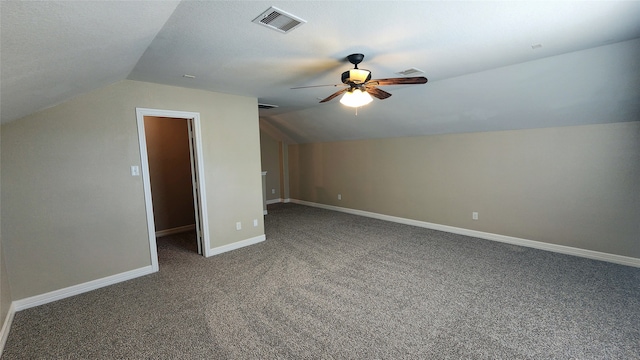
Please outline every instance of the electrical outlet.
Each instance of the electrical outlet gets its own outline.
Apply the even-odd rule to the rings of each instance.
[[[236,222],[236,230],[240,230],[242,229],[242,225],[241,222]]]
[[[478,220],[478,212],[472,212],[472,219],[474,220]]]
[[[273,194],[275,194],[275,189],[272,189],[271,192]]]
[[[342,199],[341,194],[338,194],[337,196],[338,200],[341,200]]]
[[[258,226],[258,221],[259,220],[255,219],[253,221],[253,226],[256,227]]]

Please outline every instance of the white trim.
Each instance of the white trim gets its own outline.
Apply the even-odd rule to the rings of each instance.
[[[156,238],[175,234],[191,231],[195,230],[196,226],[195,224],[190,224],[192,225],[187,225],[168,229],[156,231],[155,234]]]
[[[278,203],[282,203],[283,201],[283,199],[281,198],[277,198],[279,199],[275,199],[267,200],[266,203],[268,205]]]
[[[286,203],[290,203],[291,201],[291,199],[289,198],[287,198],[282,202]]]
[[[603,261],[640,268],[640,258],[631,257],[578,248],[513,237],[444,225],[437,224],[376,213],[360,210],[346,208],[294,199],[290,199],[290,202],[298,204],[321,208],[331,210],[388,221],[415,226],[457,234],[522,246],[559,253]]]
[[[1,357],[7,340],[11,325],[16,311],[15,308],[14,302],[12,302],[7,313],[5,320],[2,327],[0,331],[0,355]]]
[[[202,245],[203,239],[201,221],[201,211],[199,195],[199,187],[197,174],[198,170],[195,147],[194,125],[192,119],[188,119],[186,120],[188,131],[189,158],[191,182],[195,222],[195,226],[197,249],[198,254],[203,255]]]
[[[149,247],[150,249],[151,265],[154,271],[159,271],[158,262],[157,247],[155,233],[155,223],[154,219],[149,171],[148,156],[147,151],[145,130],[144,129],[144,112],[140,109],[136,109],[137,125],[138,130],[139,146],[141,162],[141,169],[143,184],[143,189],[145,201],[147,224]]]
[[[147,217],[147,223],[152,266],[154,271],[158,271],[158,260],[157,249],[151,192],[148,158],[146,146],[146,138],[144,128],[144,116],[180,118],[193,120],[198,172],[199,189],[201,213],[201,221],[203,240],[203,248],[205,257],[211,256],[210,252],[210,239],[209,232],[205,185],[202,140],[200,114],[196,112],[176,111],[144,108],[136,108],[136,115],[137,121],[142,173]]]
[[[94,290],[100,288],[146,275],[150,274],[155,272],[152,266],[147,266],[142,268],[136,269],[110,276],[75,285],[19,300],[13,301],[12,305],[15,305],[15,311],[19,311],[45,304]]]
[[[204,151],[202,145],[202,136],[200,116],[198,112],[193,118],[194,134],[196,149],[197,168],[200,200],[199,203],[201,212],[200,213],[200,223],[203,240],[202,246],[204,251],[203,255],[206,257],[211,256],[210,252],[210,242],[208,209],[207,209],[205,180]]]
[[[262,242],[266,240],[266,235],[261,235],[256,237],[255,237],[225,245],[214,248],[210,250],[211,255],[216,255],[220,254],[241,248],[252,245]]]

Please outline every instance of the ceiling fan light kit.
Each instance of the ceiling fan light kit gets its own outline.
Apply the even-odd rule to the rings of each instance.
[[[372,96],[382,100],[388,98],[392,95],[376,86],[399,85],[423,84],[428,82],[426,77],[421,76],[397,78],[375,79],[371,79],[371,71],[358,68],[358,64],[364,59],[364,54],[352,54],[347,56],[347,60],[354,65],[354,69],[343,72],[341,78],[343,84],[339,85],[319,85],[299,87],[293,89],[317,87],[322,86],[349,86],[340,90],[321,100],[320,103],[328,102],[338,96],[343,95],[340,101],[343,105],[356,108],[367,104],[373,100]],[[414,69],[418,72],[422,71]]]
[[[368,104],[373,101],[373,100],[369,93],[365,91],[361,91],[360,89],[355,89],[352,91],[347,91],[343,96],[340,101],[343,105],[351,107],[360,107]]]
[[[348,71],[343,72],[342,77],[342,81],[344,84],[348,84],[352,82],[356,84],[362,84],[371,79],[371,72],[368,70],[355,68]]]

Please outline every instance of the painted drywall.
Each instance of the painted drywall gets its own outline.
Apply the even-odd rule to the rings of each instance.
[[[11,292],[9,285],[9,280],[6,268],[4,257],[4,249],[2,245],[2,236],[0,231],[0,329],[3,325],[7,317],[12,300]],[[2,172],[0,168],[0,188],[1,184]],[[2,202],[0,196],[0,212],[1,214]],[[0,141],[0,158],[1,156],[1,139]],[[0,218],[0,230],[2,221],[0,216]],[[0,344],[0,356],[2,350]],[[1,126],[0,128],[0,139],[1,137]]]
[[[289,164],[288,151],[289,147],[287,143],[282,142],[281,145],[281,160],[280,158],[282,172],[281,181],[282,179],[281,187],[281,191],[283,195],[283,200],[287,201],[290,197],[289,180]]]
[[[156,231],[178,228],[195,224],[195,215],[193,197],[188,127],[187,120],[183,119],[156,117],[145,117],[145,135],[146,139],[155,224]]]
[[[257,99],[162,85],[125,80],[81,96],[62,104],[2,126],[2,240],[13,299],[22,299],[151,265],[142,177],[130,175],[130,166],[141,164],[135,107],[200,112],[206,198],[211,247],[214,248],[265,235],[262,220],[257,227],[249,226],[254,219],[262,219],[262,204]],[[240,232],[234,228],[238,220],[245,225]]]
[[[382,101],[376,99],[356,112],[334,101],[313,107],[271,116],[264,116],[262,122],[287,134],[292,143],[328,142],[455,133],[483,132],[637,121],[640,117],[640,38],[631,40],[497,68],[439,80],[432,78],[430,66],[425,64],[424,71],[430,82],[424,85],[402,86],[386,86],[382,88],[394,95],[390,98]],[[320,95],[329,96],[330,91]]]
[[[289,164],[291,198],[468,229],[631,257],[640,258],[640,122],[623,123],[495,132],[289,145]],[[479,212],[479,220],[472,220],[472,212]]]
[[[12,300],[10,288],[9,284],[9,280],[4,259],[4,253],[0,248],[0,328],[4,324],[10,308]]]
[[[260,136],[261,156],[262,170],[267,171],[266,180],[266,201],[282,198],[282,194],[281,177],[282,173],[281,162],[281,142],[273,138],[261,129]]]

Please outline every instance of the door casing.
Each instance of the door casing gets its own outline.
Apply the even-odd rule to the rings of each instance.
[[[207,210],[204,169],[201,129],[200,114],[196,112],[177,111],[169,110],[142,108],[136,108],[136,113],[141,161],[141,172],[143,183],[150,253],[151,255],[151,263],[153,271],[159,271],[158,260],[153,209],[146,139],[144,125],[144,116],[159,117],[166,117],[188,119],[192,120],[193,128],[195,160],[195,165],[197,168],[197,180],[198,184],[197,199],[199,206],[200,221],[195,221],[200,227],[200,232],[202,236],[202,245],[203,255],[207,257],[211,256],[210,241]]]

